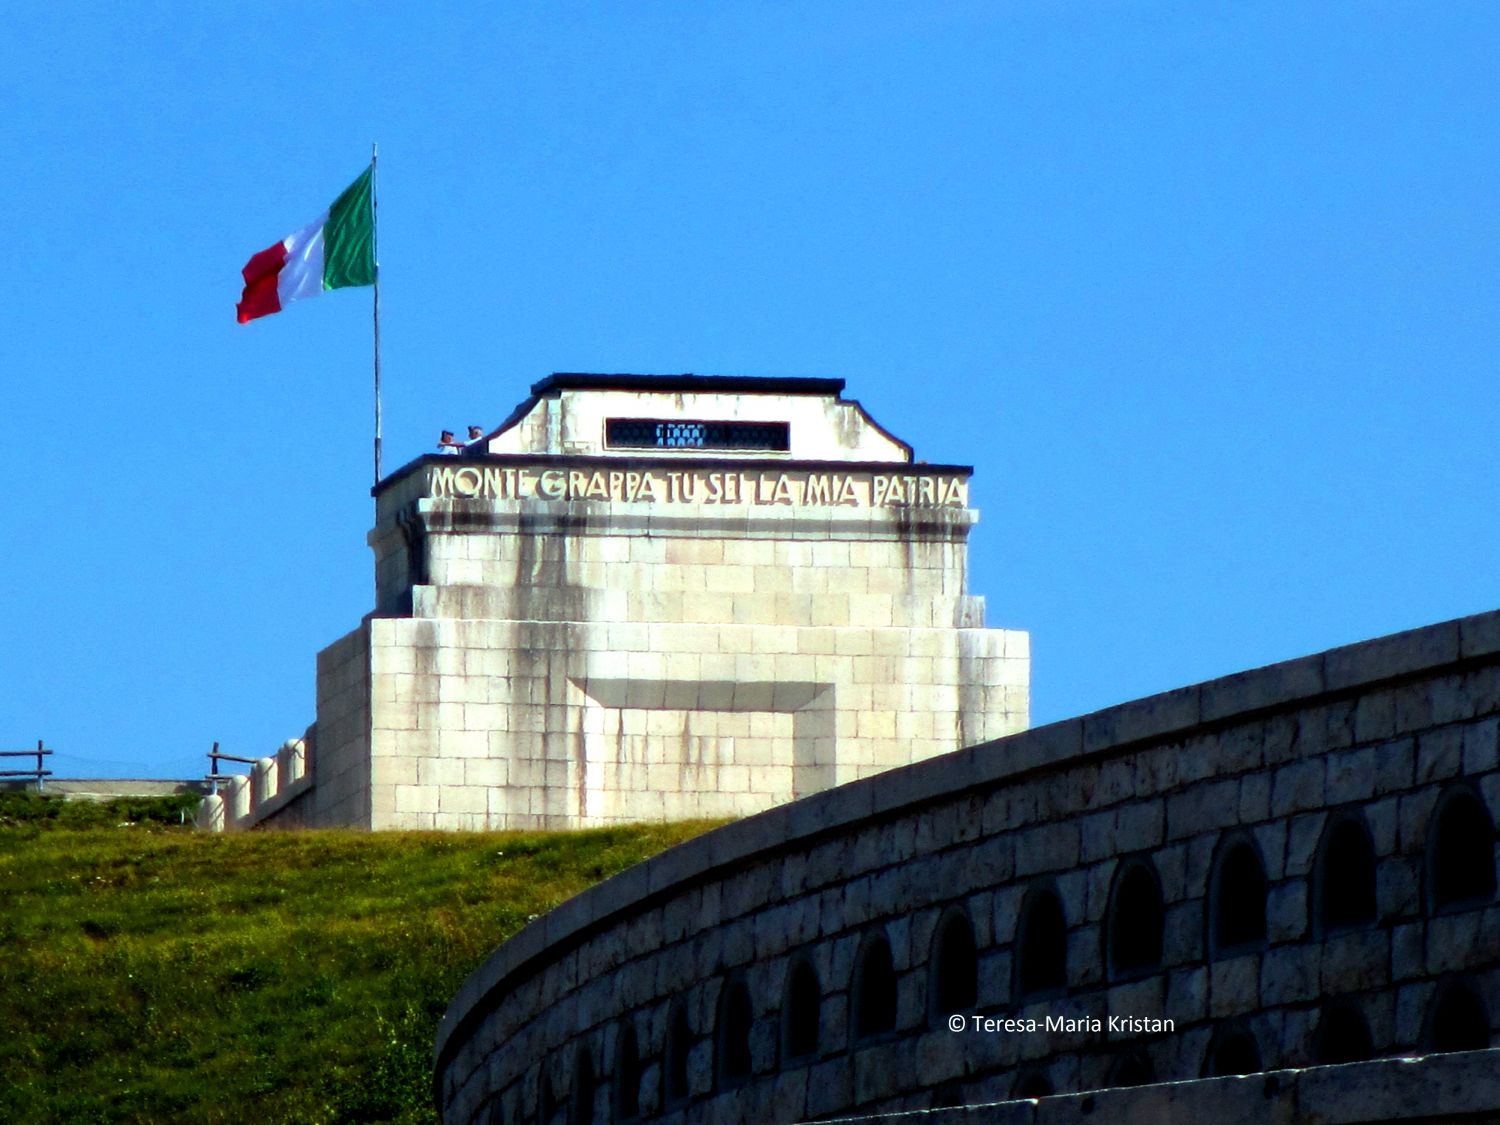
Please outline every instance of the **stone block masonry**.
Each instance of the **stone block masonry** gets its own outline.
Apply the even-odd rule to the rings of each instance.
[[[1496,896],[1496,817],[1500,793],[1500,612],[1318,654],[1006,737],[839,786],[704,835],[587,891],[502,945],[453,1000],[436,1042],[435,1095],[448,1125],[538,1120],[545,1105],[573,1120],[687,1123],[812,1120],[922,1112],[922,1121],[971,1121],[1154,1120],[1500,1120],[1491,1043],[1500,1008],[1500,903]]]
[[[557,828],[644,820],[745,815],[1027,726],[1030,658],[1026,633],[984,627],[984,601],[967,590],[967,540],[978,514],[969,505],[969,468],[913,463],[911,450],[841,395],[842,380],[560,375],[541,381],[506,423],[463,457],[420,457],[376,488],[376,612],[318,657],[318,719],[308,737],[306,796],[270,809],[254,790],[224,816],[229,827],[285,823],[421,829]]]

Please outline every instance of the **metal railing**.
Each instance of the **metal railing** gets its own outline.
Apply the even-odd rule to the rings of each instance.
[[[0,751],[0,758],[12,758],[16,757],[29,758],[33,757],[37,760],[35,768],[22,770],[0,770],[0,778],[18,778],[35,780],[38,792],[44,791],[45,778],[52,775],[52,771],[44,769],[44,758],[53,754],[54,750],[45,748],[43,740],[39,739],[35,750],[11,751]]]
[[[210,769],[205,779],[209,783],[211,794],[217,794],[219,783],[241,775],[237,774],[220,772],[219,762],[227,761],[251,765],[255,764],[259,759],[222,753],[219,749],[219,742],[215,741],[212,746],[212,750],[208,754],[210,761]]]

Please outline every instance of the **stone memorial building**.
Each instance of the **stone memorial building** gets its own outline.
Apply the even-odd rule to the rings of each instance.
[[[210,826],[288,825],[459,829],[568,827],[634,820],[745,815],[852,780],[1025,729],[1028,721],[1028,634],[984,627],[984,601],[967,590],[970,467],[914,462],[912,448],[878,425],[837,379],[557,374],[542,380],[497,430],[455,455],[418,457],[375,487],[376,609],[317,657],[317,722],[203,807]]]

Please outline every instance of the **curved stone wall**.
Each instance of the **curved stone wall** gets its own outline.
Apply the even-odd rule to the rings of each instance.
[[[446,1122],[791,1121],[962,1104],[1489,1045],[1500,1002],[1500,906],[1495,905],[1495,817],[1500,803],[1500,612],[1415,630],[1195,686],[991,742],[853,783],[727,826],[618,875],[536,921],[499,949],[464,986],[439,1029],[434,1088]]]

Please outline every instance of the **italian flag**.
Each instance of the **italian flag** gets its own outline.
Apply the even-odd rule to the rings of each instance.
[[[376,270],[374,238],[373,166],[365,170],[334,202],[319,219],[253,256],[242,271],[246,285],[236,315],[241,324],[282,310],[291,301],[314,296],[325,290],[374,284]]]

